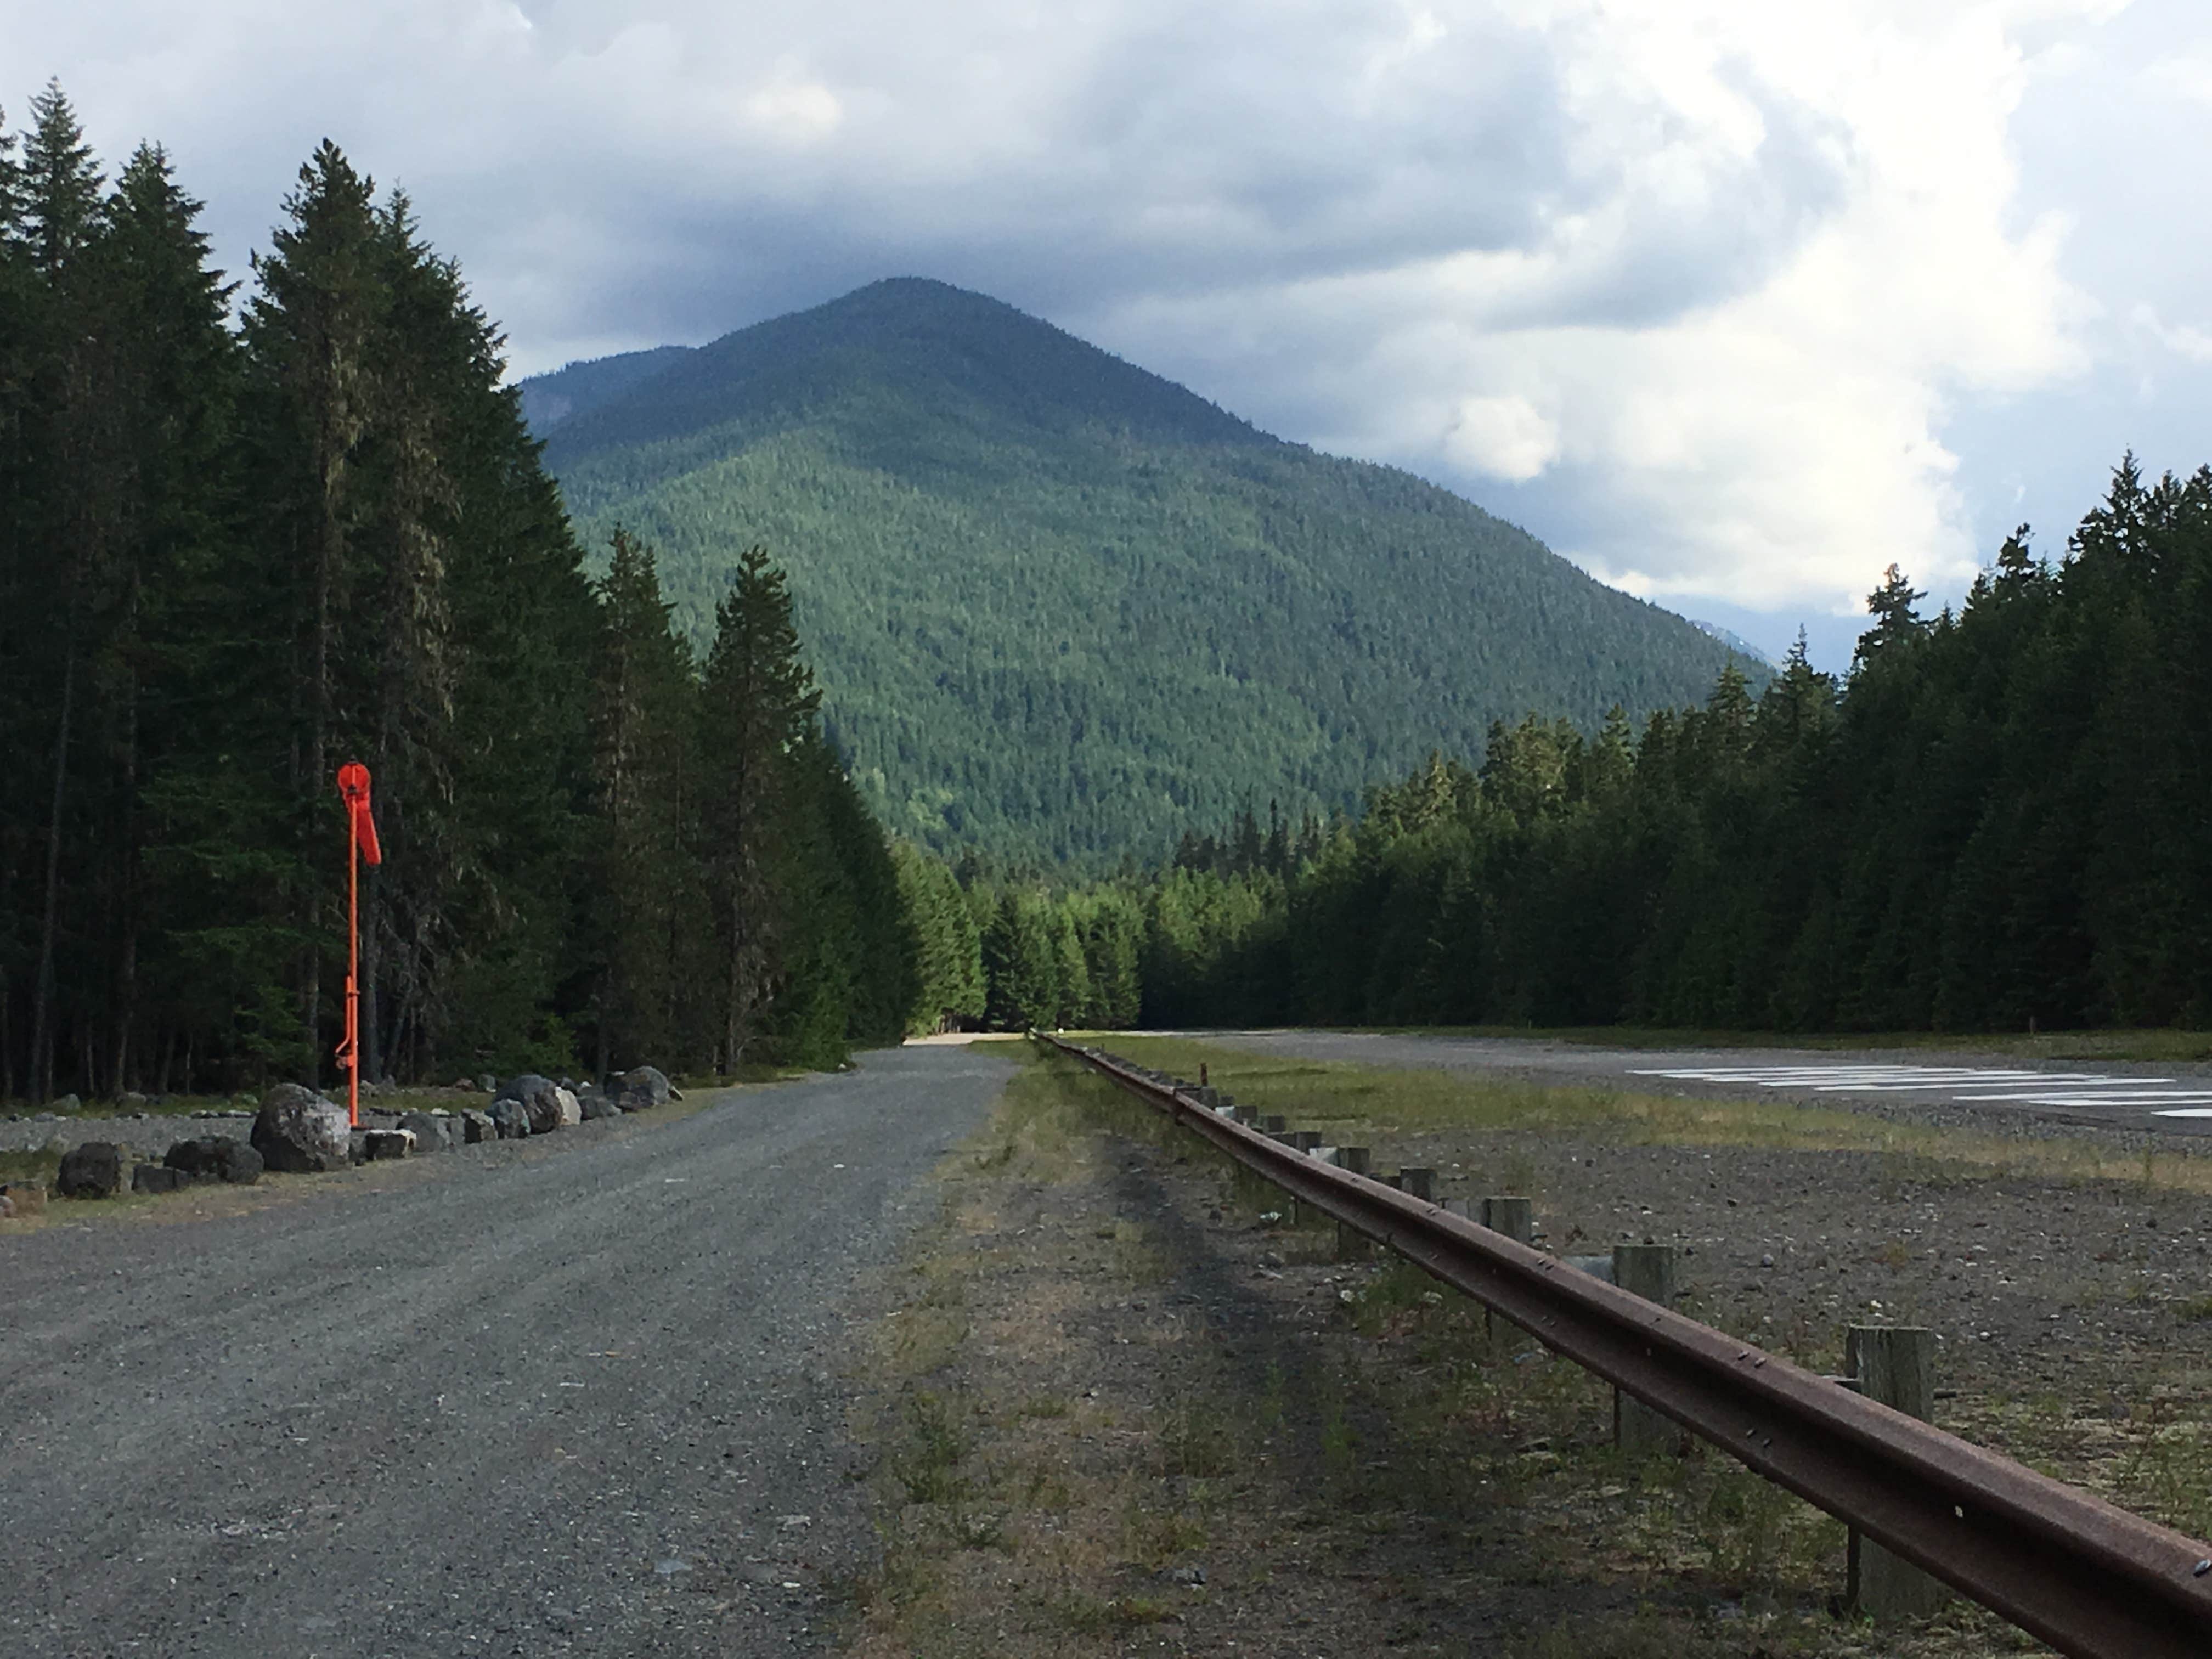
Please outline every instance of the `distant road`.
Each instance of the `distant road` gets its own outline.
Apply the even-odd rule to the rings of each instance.
[[[917,1183],[945,1148],[972,1127],[1014,1067],[981,1048],[872,1053],[854,1073],[729,1095],[690,1118],[611,1139],[523,1143],[499,1162],[455,1153],[390,1187],[316,1194],[219,1220],[85,1222],[0,1240],[0,1653],[46,1656],[783,1655],[815,1645],[825,1588],[866,1562],[869,1532],[844,1443],[847,1293],[927,1210]]]
[[[2004,1116],[2021,1116],[2175,1134],[2212,1134],[2212,1065],[2085,1064],[1996,1062],[1986,1054],[1911,1050],[1809,1050],[1784,1048],[1649,1049],[1600,1047],[1548,1039],[1482,1038],[1295,1030],[1188,1033],[1226,1046],[1310,1059],[1498,1074],[1546,1084],[1633,1088],[1645,1092],[1746,1099],[1779,1097],[1811,1104],[1893,1100]]]

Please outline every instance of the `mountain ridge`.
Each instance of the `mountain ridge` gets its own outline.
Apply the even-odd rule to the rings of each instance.
[[[1682,618],[1596,582],[1517,527],[1408,472],[1324,454],[1267,434],[1193,392],[998,301],[921,278],[894,278],[695,347],[573,366],[523,386],[526,407],[568,406],[539,434],[580,529],[596,542],[621,523],[660,549],[665,591],[695,635],[708,624],[721,574],[751,541],[763,541],[790,574],[799,620],[825,690],[825,720],[892,828],[938,846],[1097,862],[1158,853],[1182,827],[1279,800],[1290,813],[1342,808],[1431,749],[1475,753],[1490,721],[1537,712],[1594,723],[1615,702],[1634,714],[1702,698],[1732,653]]]

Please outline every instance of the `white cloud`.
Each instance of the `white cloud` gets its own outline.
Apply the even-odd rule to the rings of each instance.
[[[1540,475],[1560,453],[1558,427],[1520,397],[1490,397],[1463,399],[1444,437],[1445,450],[1458,463],[1493,477],[1523,483]]]
[[[240,267],[301,156],[327,131],[381,179],[409,186],[434,241],[459,257],[526,369],[624,345],[697,338],[890,273],[936,274],[1036,309],[1294,438],[1419,469],[1495,501],[1601,573],[1644,592],[1772,606],[1850,607],[1892,558],[1939,590],[1988,551],[1949,433],[1961,409],[2063,399],[2112,347],[2112,318],[2189,369],[2206,337],[2069,281],[2075,198],[2022,191],[2012,131],[2024,96],[2057,109],[2099,65],[2114,0],[1871,0],[1812,6],[1759,0],[980,0],[933,8],[861,0],[726,6],[707,0],[359,0],[349,6],[92,0],[70,9],[0,0],[0,58],[26,77],[9,106],[58,72],[112,159],[143,134],[167,141]],[[2201,115],[2212,52],[2143,71],[2158,96]]]

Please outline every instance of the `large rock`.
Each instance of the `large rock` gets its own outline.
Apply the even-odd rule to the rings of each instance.
[[[290,1173],[334,1171],[349,1166],[350,1159],[350,1125],[346,1109],[296,1084],[283,1084],[265,1094],[249,1136],[251,1146],[260,1154],[268,1170]]]
[[[362,1131],[363,1142],[362,1161],[386,1161],[399,1159],[411,1155],[416,1145],[416,1138],[412,1132],[404,1128],[389,1128],[379,1127]]]
[[[413,1133],[416,1137],[416,1151],[424,1153],[449,1151],[460,1143],[460,1121],[449,1115],[424,1112],[410,1112],[400,1117],[398,1127]]]
[[[75,1199],[101,1199],[114,1195],[122,1187],[124,1165],[123,1149],[112,1143],[92,1141],[81,1144],[63,1155],[56,1187],[62,1196]]]
[[[254,1184],[264,1170],[264,1159],[260,1152],[246,1142],[227,1135],[212,1135],[177,1142],[169,1148],[164,1158],[165,1165],[193,1179],[219,1182],[228,1184]]]
[[[139,1164],[133,1170],[131,1185],[133,1192],[145,1194],[173,1193],[182,1188],[198,1184],[198,1178],[167,1164]]]
[[[496,1122],[486,1111],[467,1108],[459,1114],[465,1144],[474,1145],[491,1141],[501,1138]]]
[[[610,1079],[610,1089],[620,1108],[626,1112],[641,1111],[667,1103],[675,1095],[665,1075],[652,1066],[640,1066]]]
[[[495,1126],[499,1139],[526,1139],[532,1132],[529,1114],[520,1101],[510,1098],[503,1098],[493,1102],[484,1114]]]
[[[509,1079],[498,1091],[494,1101],[510,1100],[520,1103],[526,1111],[530,1133],[539,1134],[550,1133],[563,1127],[562,1109],[559,1097],[561,1091],[550,1079],[537,1073],[524,1073]]]
[[[580,1109],[582,1120],[592,1121],[621,1116],[623,1109],[609,1096],[587,1083],[578,1093]]]
[[[581,1106],[577,1096],[565,1086],[556,1086],[555,1092],[559,1127],[572,1127],[582,1121]]]

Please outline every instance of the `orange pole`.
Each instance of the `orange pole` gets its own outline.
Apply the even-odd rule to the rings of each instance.
[[[359,1127],[359,1075],[358,897],[359,843],[349,814],[348,827],[349,860],[349,957],[346,991],[346,1012],[344,1058],[349,1069],[349,1119],[352,1127]]]

